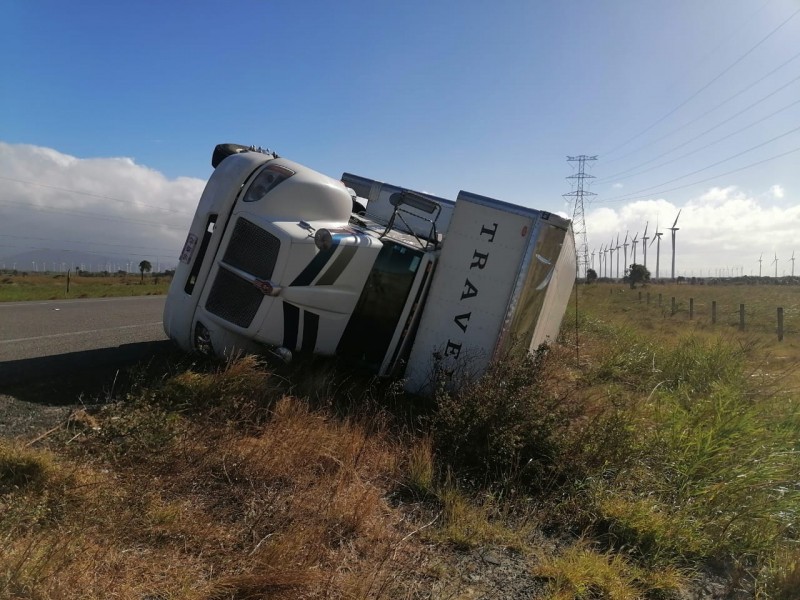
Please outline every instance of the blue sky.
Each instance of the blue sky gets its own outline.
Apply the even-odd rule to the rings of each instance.
[[[646,221],[668,226],[681,209],[679,271],[687,274],[737,266],[747,274],[758,267],[756,253],[779,254],[786,270],[800,221],[800,103],[800,27],[799,0],[622,0],[596,1],[278,2],[271,0],[118,3],[9,0],[0,19],[0,155],[0,237],[5,231],[0,258],[50,238],[61,248],[78,235],[84,244],[122,242],[141,254],[154,233],[116,200],[169,207],[171,228],[156,245],[178,250],[196,198],[211,170],[209,160],[214,144],[225,141],[259,144],[335,177],[347,171],[452,198],[462,189],[555,212],[572,211],[561,195],[569,191],[567,155],[598,155],[592,167],[594,200],[586,209],[589,245],[593,250],[617,234],[640,232]],[[70,237],[51,228],[69,222],[77,211],[122,217],[82,230],[91,219],[85,213]],[[65,210],[25,213],[24,203]],[[110,203],[86,194],[114,198]],[[76,176],[77,163],[88,170]]]

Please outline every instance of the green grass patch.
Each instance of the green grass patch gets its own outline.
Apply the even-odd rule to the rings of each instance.
[[[42,300],[138,296],[147,295],[163,295],[167,293],[172,277],[149,275],[145,276],[143,282],[139,274],[112,275],[104,276],[70,275],[69,282],[66,274],[50,275],[28,274],[7,274],[0,277],[0,302],[14,302]]]
[[[671,598],[678,597],[685,587],[686,575],[673,567],[658,569],[643,569],[620,554],[595,550],[584,541],[568,547],[562,554],[547,557],[534,571],[537,575],[548,580],[548,598],[563,600],[588,600],[598,598],[610,598],[622,600],[637,600],[641,598]]]

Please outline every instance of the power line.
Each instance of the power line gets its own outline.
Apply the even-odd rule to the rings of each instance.
[[[702,119],[744,93],[794,60],[800,57],[799,52],[788,60],[757,80],[703,113],[694,119],[676,128],[662,136],[631,151],[626,153],[619,157],[608,162],[613,163],[649,147],[656,143],[669,137]],[[692,141],[719,126],[729,121],[770,98],[798,80],[800,76],[791,80],[787,83],[733,115],[716,126],[697,136],[684,143],[683,145]],[[681,145],[658,156],[629,170],[635,169],[661,157],[682,146]],[[603,181],[615,178],[628,172],[627,170],[620,173],[602,178]]]
[[[692,100],[735,67],[800,13],[800,9],[798,9],[742,55],[688,98],[652,124],[632,137],[603,154],[605,156],[612,154],[657,126]]]
[[[655,192],[659,194],[670,192],[701,184],[745,170],[783,157],[800,151],[800,146],[791,150],[779,154],[729,171],[687,184]],[[630,198],[628,196],[637,194],[645,190],[641,190],[629,195],[611,198],[603,201],[605,203],[625,201],[631,201],[647,197],[648,196],[641,196]]]
[[[798,127],[783,133],[757,145],[729,157],[707,166],[689,173],[655,185],[627,194],[617,197],[621,199],[627,196],[634,195],[678,181],[714,167],[750,152],[800,130],[800,125]]]
[[[734,28],[727,35],[721,36],[721,41],[714,46],[711,50],[704,52],[701,60],[692,60],[692,74],[699,72],[699,66],[703,63],[707,62],[709,58],[715,54],[733,39],[735,39],[736,34],[741,30],[752,24],[754,18],[768,6],[774,0],[766,0],[760,7],[740,20],[739,24]],[[681,81],[686,79],[686,73],[684,70],[681,75],[677,77],[663,88],[669,90],[676,88]]]
[[[729,121],[729,119],[720,123],[691,139],[648,161],[643,162],[627,171],[622,172],[612,177],[599,180],[597,182],[608,181],[617,178],[622,175],[626,175],[630,177],[637,176],[672,163],[697,153],[721,142],[757,125],[770,118],[800,103],[800,99],[795,101],[752,123],[714,141],[692,151],[638,172],[631,173],[629,172],[648,164],[661,157],[667,155],[696,140]]]

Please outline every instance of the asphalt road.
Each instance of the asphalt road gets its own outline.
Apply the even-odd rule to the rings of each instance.
[[[10,303],[0,303],[0,390],[5,385],[37,378],[51,377],[72,371],[96,367],[128,364],[158,354],[171,346],[162,329],[162,315],[165,299],[162,295],[137,297]]]

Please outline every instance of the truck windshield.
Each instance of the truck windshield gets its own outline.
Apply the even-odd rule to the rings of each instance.
[[[396,243],[384,238],[382,248],[374,264],[355,309],[341,338],[337,350],[338,355],[352,359],[374,369],[379,368],[383,360],[409,296],[418,269],[421,262],[422,252]]]

